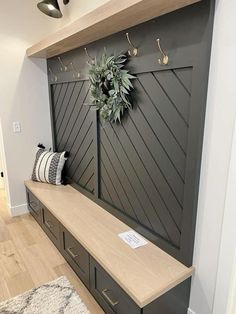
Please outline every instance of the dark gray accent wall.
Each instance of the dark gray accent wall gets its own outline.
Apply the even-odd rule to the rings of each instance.
[[[94,193],[95,184],[94,183],[95,164],[94,127],[93,115],[89,106],[84,106],[85,103],[89,102],[89,85],[88,81],[81,81],[77,82],[62,83],[53,85],[51,91],[53,107],[52,105],[55,140],[55,145],[58,151],[68,151],[70,155],[65,167],[65,172],[68,177],[83,188],[92,193]]]
[[[180,241],[183,212],[184,186],[189,115],[189,110],[191,94],[191,80],[192,68],[179,69],[136,74],[134,85],[135,93],[133,97],[135,104],[132,112],[127,113],[121,124],[109,124],[104,127],[100,125],[100,183],[101,199],[117,208],[147,228],[152,232],[156,233],[174,246],[180,248]]]
[[[70,154],[65,171],[69,181],[80,191],[172,255],[187,265],[191,265],[195,227],[205,111],[214,8],[214,1],[206,0],[129,29],[129,35],[134,44],[139,47],[139,56],[128,59],[127,68],[137,77],[133,80],[134,88],[132,93],[133,110],[126,113],[121,123],[101,125],[97,112],[84,105],[90,102],[87,58],[82,47],[62,55],[61,60],[69,67],[67,72],[61,71],[61,66],[57,57],[48,60],[48,67],[57,77],[57,82],[49,70],[54,148],[59,151],[68,150]],[[124,31],[91,44],[87,48],[91,56],[99,58],[105,47],[108,54],[124,52],[129,48]],[[166,67],[158,63],[159,53],[155,38],[160,38],[162,47],[168,55],[170,62]],[[80,72],[80,78],[76,79],[75,70]]]

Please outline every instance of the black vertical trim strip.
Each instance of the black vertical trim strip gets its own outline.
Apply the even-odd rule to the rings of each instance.
[[[95,185],[95,195],[98,199],[100,195],[100,169],[99,165],[100,161],[100,148],[99,144],[100,136],[100,129],[98,123],[98,112],[97,110],[93,110],[93,118],[94,136],[94,148],[95,166],[95,172],[94,170],[95,176],[95,181],[94,179]]]

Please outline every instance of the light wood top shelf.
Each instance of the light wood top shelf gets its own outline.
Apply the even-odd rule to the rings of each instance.
[[[97,261],[141,308],[145,306],[192,275],[193,269],[185,266],[159,248],[149,241],[148,244],[137,249],[132,249],[119,238],[117,234],[131,229],[129,227],[69,185],[65,186],[56,186],[30,181],[26,181],[25,185],[54,215]]]
[[[128,0],[110,0],[108,2],[80,18],[71,24],[52,34],[38,43],[27,49],[27,55],[30,57],[49,58],[82,46],[97,40],[152,19],[156,17],[189,5],[200,1],[202,0]]]

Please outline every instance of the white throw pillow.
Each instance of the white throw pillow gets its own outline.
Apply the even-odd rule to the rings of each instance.
[[[32,175],[32,180],[35,181],[50,183],[52,184],[59,185],[62,183],[62,179],[61,175],[66,159],[67,161],[68,153],[66,152],[59,153],[55,152],[51,152],[46,150],[42,148],[39,148],[37,152]]]

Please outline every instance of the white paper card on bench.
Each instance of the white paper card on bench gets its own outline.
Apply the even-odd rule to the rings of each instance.
[[[143,238],[136,232],[134,230],[131,230],[118,234],[119,237],[132,248],[135,249],[142,246],[146,245],[148,242]]]

